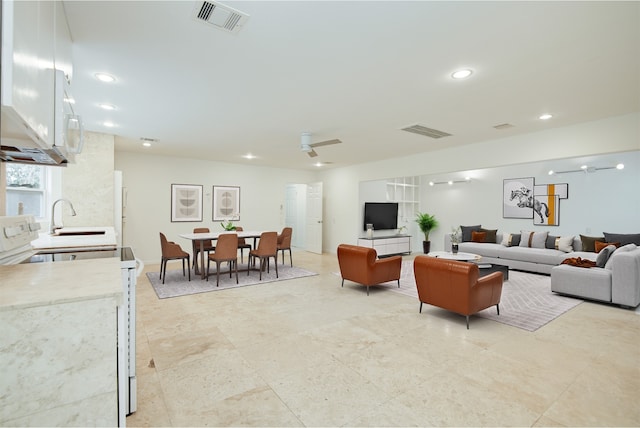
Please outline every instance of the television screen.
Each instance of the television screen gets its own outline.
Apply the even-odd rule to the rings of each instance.
[[[363,230],[366,230],[366,224],[373,224],[374,230],[397,229],[398,203],[390,202],[365,202],[364,211],[364,217]]]

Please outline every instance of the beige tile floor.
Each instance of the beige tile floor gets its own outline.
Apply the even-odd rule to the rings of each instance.
[[[140,275],[138,289],[138,342],[137,347],[138,411],[126,419],[129,426],[640,426],[640,316],[632,310],[585,302],[533,333],[474,316],[467,331],[463,317],[429,306],[419,315],[417,300],[375,288],[368,297],[364,288],[348,282],[341,289],[335,255],[318,255],[294,250],[294,265],[320,273],[313,277],[162,300],[158,300],[145,275]],[[159,269],[152,264],[147,270]]]

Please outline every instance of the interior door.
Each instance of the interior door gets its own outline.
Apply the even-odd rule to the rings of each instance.
[[[306,212],[306,250],[318,254],[322,254],[323,213],[323,193],[322,182],[312,183],[307,185],[307,198],[306,203],[307,207]]]

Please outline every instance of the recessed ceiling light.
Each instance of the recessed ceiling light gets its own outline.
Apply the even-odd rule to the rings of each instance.
[[[620,163],[616,165],[616,169],[620,170],[624,169],[624,164]]]
[[[107,127],[113,127],[117,126],[112,122],[108,121],[104,121],[106,122],[103,122],[103,125]]]
[[[468,77],[472,74],[472,70],[468,69],[461,69],[463,70],[458,70],[452,73],[451,76],[452,78],[457,79],[464,79]]]
[[[251,154],[251,153],[244,155],[243,158],[248,159],[255,159],[256,157],[256,156]]]
[[[106,82],[113,82],[117,79],[115,77],[109,74],[105,73],[97,73],[96,72],[95,77],[101,81]]]
[[[116,107],[114,105],[106,103],[102,103],[98,105],[103,109],[111,111],[116,109]]]
[[[539,119],[542,120],[547,120],[552,118],[553,116],[550,114],[543,114],[539,116]]]
[[[586,165],[582,165],[581,164],[580,169],[585,170],[589,167]]]
[[[554,171],[553,170],[549,170],[548,173],[548,175],[553,175],[554,173]]]
[[[430,186],[434,186],[435,183],[432,181],[430,181],[429,184]]]
[[[151,147],[151,143],[149,142],[143,142],[143,146],[146,147]]]

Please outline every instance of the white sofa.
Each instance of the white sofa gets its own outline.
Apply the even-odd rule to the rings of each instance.
[[[538,273],[550,274],[553,267],[561,264],[564,259],[571,257],[578,257],[594,261],[596,260],[597,254],[592,252],[582,252],[582,243],[579,236],[573,239],[573,252],[566,252],[554,249],[542,248],[534,248],[514,246],[508,247],[501,244],[502,240],[502,233],[498,232],[496,235],[496,243],[459,242],[459,251],[477,254],[481,255],[483,262],[508,266],[511,269],[520,270]],[[445,234],[445,251],[451,251],[451,240],[450,235]]]
[[[633,308],[640,304],[640,248],[634,244],[628,244],[615,250],[611,255],[603,267],[584,268],[567,265],[554,266],[551,270],[551,290],[562,294],[611,303]]]

